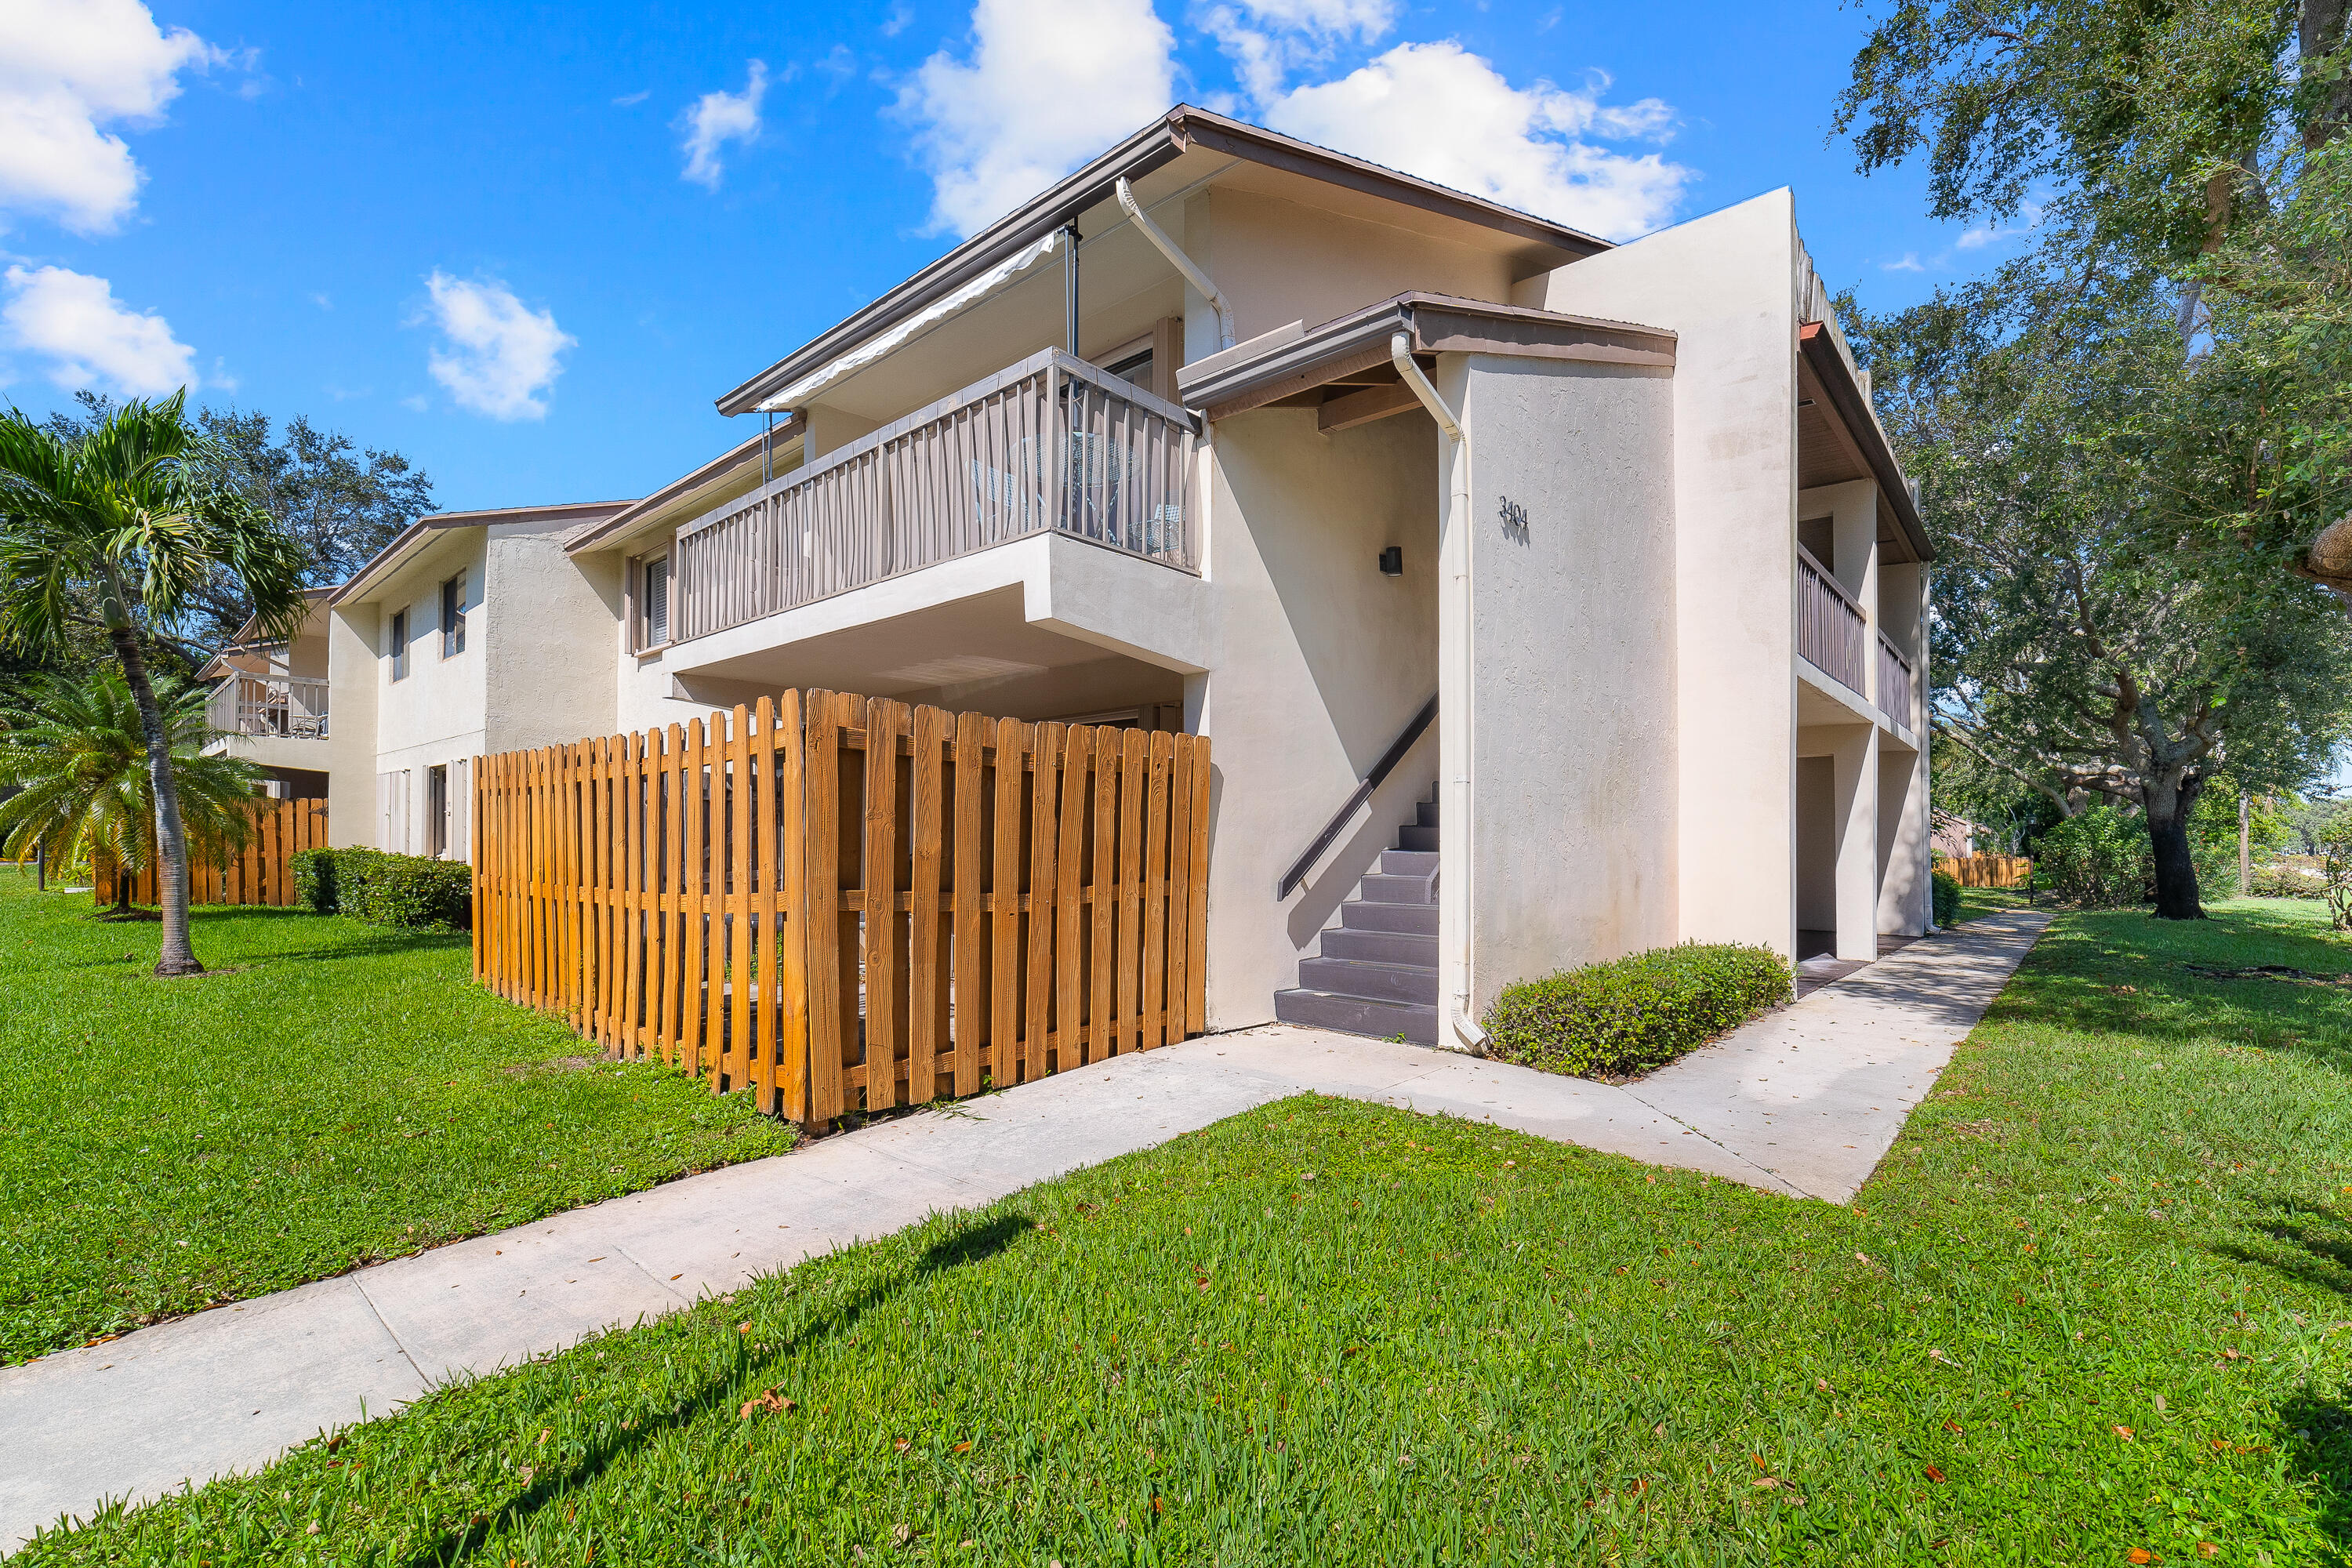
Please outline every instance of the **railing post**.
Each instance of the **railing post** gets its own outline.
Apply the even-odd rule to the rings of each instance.
[[[1061,531],[1066,526],[1068,468],[1073,453],[1073,425],[1065,409],[1063,375],[1057,355],[1047,366],[1045,385],[1045,394],[1044,427],[1047,477],[1046,512],[1048,531]]]

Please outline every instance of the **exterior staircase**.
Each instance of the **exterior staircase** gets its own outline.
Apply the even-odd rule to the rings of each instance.
[[[1398,847],[1384,850],[1376,868],[1360,880],[1355,897],[1340,906],[1339,923],[1320,932],[1318,954],[1301,960],[1298,987],[1276,994],[1276,1017],[1284,1023],[1434,1045],[1438,1030],[1438,806],[1433,799],[1416,804],[1416,821],[1400,829]]]

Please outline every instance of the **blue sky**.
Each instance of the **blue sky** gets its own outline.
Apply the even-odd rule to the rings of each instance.
[[[2001,257],[2014,239],[1927,222],[1916,175],[1855,176],[1850,150],[1823,139],[1867,14],[1831,4],[1634,6],[1552,3],[1434,7],[1378,0],[991,0],[811,6],[240,5],[200,0],[14,0],[0,8],[0,395],[34,413],[68,402],[73,386],[143,392],[193,379],[198,400],[310,418],[420,462],[446,509],[640,495],[751,432],[714,413],[712,399],[950,246],[964,233],[1181,99],[1216,107],[1622,237],[1788,184],[1823,273],[1878,306],[1904,303]]]

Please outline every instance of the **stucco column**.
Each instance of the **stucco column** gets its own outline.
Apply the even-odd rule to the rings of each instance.
[[[1854,726],[1832,752],[1833,817],[1837,831],[1836,881],[1836,957],[1842,960],[1874,960],[1877,952],[1880,849],[1878,834],[1879,731],[1875,724]]]
[[[1930,892],[1931,849],[1926,756],[1881,741],[1878,777],[1882,876],[1876,912],[1878,931],[1887,934],[1916,936],[1926,934],[1932,913]]]

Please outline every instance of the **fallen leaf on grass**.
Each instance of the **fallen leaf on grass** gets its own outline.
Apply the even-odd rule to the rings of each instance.
[[[2118,1425],[2112,1428],[2119,1437],[2126,1441],[2131,1441],[2134,1437],[2134,1432],[2132,1428]]]
[[[2134,1564],[2147,1564],[2155,1562],[2154,1554],[2146,1548],[2134,1547],[2126,1554],[2126,1561]]]
[[[968,1440],[953,1444],[951,1451],[957,1453],[963,1453],[969,1451],[974,1445]]]
[[[739,1411],[739,1419],[747,1419],[756,1412],[763,1411],[773,1414],[788,1413],[796,1407],[796,1402],[791,1399],[781,1397],[774,1389],[770,1389],[743,1403]]]
[[[1933,1482],[1939,1484],[1945,1483],[1947,1477],[1940,1468],[1933,1464],[1928,1464],[1924,1467],[1925,1475]]]

